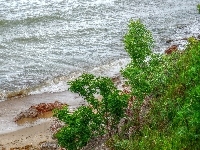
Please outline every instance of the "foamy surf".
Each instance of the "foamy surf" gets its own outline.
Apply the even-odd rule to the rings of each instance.
[[[68,90],[69,86],[67,83],[68,82],[73,80],[77,78],[84,73],[89,73],[93,74],[97,76],[101,76],[114,77],[119,75],[120,74],[120,70],[126,66],[130,61],[130,59],[128,58],[126,59],[122,59],[112,62],[109,64],[100,66],[95,68],[88,71],[79,72],[73,73],[68,76],[63,76],[52,79],[54,80],[46,81],[44,85],[36,87],[37,88],[31,89],[33,90],[28,93],[30,95],[46,93],[62,92]]]
[[[68,82],[73,80],[77,78],[83,74],[84,73],[90,73],[95,75],[96,76],[103,76],[112,77],[119,76],[120,72],[120,70],[126,66],[130,61],[129,57],[125,59],[122,59],[114,61],[108,64],[93,68],[93,69],[83,71],[79,72],[75,72],[70,74],[66,76],[62,76],[56,77],[50,80],[47,80],[35,86],[14,91],[10,92],[3,91],[0,95],[0,100],[3,101],[7,99],[13,98],[16,97],[23,97],[29,95],[35,95],[37,94],[61,92],[68,90],[69,86],[67,83]]]

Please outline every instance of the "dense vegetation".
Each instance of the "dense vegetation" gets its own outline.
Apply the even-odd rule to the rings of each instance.
[[[106,134],[109,138],[106,143],[111,149],[122,150],[145,149],[200,149],[200,60],[200,42],[194,38],[189,38],[187,48],[183,51],[178,51],[174,52],[170,55],[164,55],[152,53],[153,39],[151,34],[139,20],[135,21],[130,20],[129,29],[124,38],[125,49],[132,60],[125,69],[121,70],[123,77],[127,80],[126,84],[131,88],[131,92],[127,94],[117,90],[112,81],[108,78],[102,77],[98,77],[88,74],[84,74],[76,80],[69,83],[71,85],[70,90],[80,94],[88,102],[88,106],[82,106],[71,115],[67,108],[55,111],[55,116],[67,124],[54,136],[58,139],[58,143],[69,150],[81,149],[84,146],[93,138]],[[132,98],[131,113],[127,114],[126,110]],[[126,123],[119,129],[119,122],[125,118]],[[100,96],[102,98],[96,98]]]
[[[134,112],[140,111],[140,112],[134,114],[130,124],[130,126],[137,126],[136,130],[133,131],[131,136],[129,139],[125,139],[115,136],[113,146],[114,149],[125,149],[123,150],[132,149],[200,149],[200,75],[200,42],[194,38],[189,38],[187,48],[181,52],[179,51],[175,52],[170,55],[160,55],[152,53],[150,54],[141,50],[140,53],[149,57],[149,61],[143,60],[143,64],[136,65],[132,61],[121,73],[128,79],[128,83],[132,88],[132,93],[136,98],[135,103],[138,104],[133,106]],[[147,100],[147,96],[151,99],[148,104],[146,109],[150,110],[143,115],[141,120],[136,120],[134,117],[141,113],[141,109],[144,104]],[[131,28],[125,37],[125,46],[130,43],[127,42],[127,35],[134,33]],[[129,48],[125,50],[130,54]],[[133,35],[132,38],[138,38]],[[134,25],[134,22],[130,23]],[[133,59],[135,59],[133,55]]]

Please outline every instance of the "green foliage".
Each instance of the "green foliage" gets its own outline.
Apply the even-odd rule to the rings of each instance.
[[[147,57],[152,57],[156,56],[151,52],[152,45],[153,47],[153,42],[154,42],[150,31],[142,24],[140,20],[135,21],[131,20],[128,26],[129,28],[128,32],[125,34],[124,39],[125,50],[126,50],[131,58],[131,62],[125,69],[121,71],[124,77],[128,79],[128,83],[133,89],[134,87],[133,92],[132,94],[137,97],[143,99],[146,94],[151,92],[150,82],[146,80],[149,74],[144,72],[147,68],[150,68],[149,65],[158,63],[154,59],[150,63],[146,61]],[[150,69],[147,71],[151,73]],[[156,60],[159,61],[159,58]]]
[[[124,37],[124,41],[125,49],[128,53],[131,58],[133,63],[136,64],[141,65],[144,61],[144,60],[147,56],[151,54],[151,49],[153,45],[153,39],[150,31],[146,29],[146,27],[142,24],[140,20],[135,21],[131,20],[128,26],[129,28],[128,32],[127,33]]]
[[[139,120],[134,119],[138,115],[133,113],[133,118],[131,121],[133,127],[136,124],[140,124],[139,129],[135,131],[129,140],[120,137],[114,138],[114,141],[111,147],[118,150],[146,149],[200,149],[200,143],[199,145],[200,137],[200,91],[200,42],[193,38],[189,38],[187,48],[182,52],[175,52],[170,55],[165,55],[149,54],[150,59],[146,63],[143,56],[141,60],[144,61],[142,66],[138,67],[139,65],[131,62],[121,73],[128,79],[128,83],[132,89],[132,94],[137,97],[134,103],[133,110],[139,109],[139,112],[141,107],[145,102],[145,97],[150,95],[151,99],[149,104],[150,110],[143,118],[142,124]]]
[[[199,12],[200,15],[200,3],[199,5],[198,3],[197,8]]]
[[[90,74],[84,74],[72,82],[69,82],[70,86],[70,90],[79,94],[88,102],[88,106],[84,106],[80,107],[72,114],[70,114],[67,108],[55,111],[55,116],[64,122],[65,122],[66,126],[61,129],[55,136],[58,140],[58,142],[61,146],[66,148],[69,150],[73,150],[80,149],[87,144],[89,140],[93,138],[103,134],[108,134],[110,137],[112,134],[117,132],[117,126],[120,120],[124,115],[125,110],[127,106],[127,101],[129,96],[120,92],[114,85],[110,78],[102,77],[96,77]]]
[[[83,106],[84,107],[81,107],[76,111],[72,114],[68,111],[67,107],[62,109],[63,110],[55,110],[55,116],[59,119],[66,123],[66,126],[65,126],[60,130],[56,133],[55,137],[58,139],[58,143],[69,150],[74,150],[79,149],[87,144],[88,140],[92,137],[97,135],[95,134],[100,134],[101,128],[101,117],[97,114],[94,113],[91,108]],[[98,133],[95,132],[96,130],[97,127],[99,129]]]
[[[71,87],[70,88],[71,91],[80,94],[89,104],[95,110],[97,114],[101,115],[103,118],[102,123],[108,127],[108,126],[112,128],[113,131],[120,120],[124,115],[124,111],[127,105],[127,101],[129,97],[129,96],[120,92],[114,85],[110,78],[104,77],[95,77],[94,75],[88,74],[83,74],[83,75],[74,81],[70,82]],[[103,99],[99,100],[99,99],[95,97],[95,95],[100,97]]]
[[[55,135],[60,145],[70,150],[80,149],[87,144],[89,140],[103,134],[108,134],[111,138],[105,143],[112,149],[121,150],[144,149],[153,149],[157,150],[164,149],[200,149],[200,74],[200,42],[192,37],[188,39],[188,44],[185,50],[181,52],[177,51],[169,55],[165,55],[155,54],[150,51],[153,45],[153,39],[150,32],[146,28],[140,21],[134,21],[130,20],[129,29],[127,33],[124,37],[124,41],[125,49],[131,57],[131,61],[125,69],[121,70],[122,75],[127,79],[127,83],[131,89],[131,94],[124,94],[117,89],[109,78],[101,77],[96,77],[90,74],[84,74],[74,81],[70,82],[70,90],[79,94],[87,101],[88,105],[80,107],[72,115],[67,108],[55,111],[55,116],[67,124]],[[120,120],[124,117],[129,97],[134,97],[132,108],[132,116],[125,116],[126,122],[119,134],[118,127]]]

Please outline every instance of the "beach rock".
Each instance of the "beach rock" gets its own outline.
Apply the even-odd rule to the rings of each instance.
[[[42,103],[32,106],[27,110],[26,110],[23,112],[22,112],[15,117],[14,120],[16,122],[23,118],[35,118],[39,115],[45,112],[52,111],[54,109],[60,109],[64,106],[66,106],[68,105],[63,103],[56,101],[53,103]]]
[[[58,144],[56,143],[58,142],[45,142],[38,144],[40,145],[40,149],[43,150],[58,150],[59,148]]]
[[[15,122],[23,118],[33,118],[37,117],[39,113],[37,109],[31,106],[28,110],[26,110],[23,112],[22,112],[15,117],[14,120]]]
[[[166,43],[170,43],[174,41],[175,40],[170,39],[166,41]]]
[[[178,50],[178,45],[173,45],[171,46],[167,49],[165,50],[165,54],[172,54],[170,53],[174,52]]]
[[[57,101],[53,102],[55,103],[41,103],[35,106],[34,106],[38,112],[42,113],[45,112],[51,111],[56,108],[59,109],[60,109],[65,105],[67,105],[62,103],[61,103]]]
[[[199,39],[200,39],[200,34],[196,37]]]

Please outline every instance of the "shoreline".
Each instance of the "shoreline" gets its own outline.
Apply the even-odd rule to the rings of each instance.
[[[16,116],[20,113],[25,111],[27,109],[34,105],[36,105],[40,103],[52,103],[56,101],[63,103],[66,103],[72,111],[78,107],[79,106],[84,104],[85,103],[83,99],[77,94],[71,92],[67,90],[70,87],[65,83],[76,78],[81,75],[79,74],[72,74],[67,78],[59,79],[53,84],[47,85],[34,90],[27,95],[23,95],[23,94],[16,97],[12,97],[6,100],[2,101],[0,101],[0,134],[2,134],[15,131],[21,129],[21,127],[17,126],[15,122],[13,121]],[[120,59],[106,65],[101,66],[94,68],[86,73],[91,73],[97,76],[106,76],[112,78],[119,76],[121,68],[123,68],[128,64],[129,60],[130,59]],[[61,91],[57,89],[62,89]]]
[[[1,102],[0,103],[0,135],[6,133],[15,131],[20,129],[24,127],[31,126],[29,124],[25,126],[19,126],[14,122],[14,118],[20,113],[26,110],[32,106],[40,103],[52,103],[56,101],[58,101],[62,103],[66,103],[68,105],[69,109],[73,111],[75,109],[81,105],[85,104],[84,103],[84,100],[77,94],[73,93],[69,91],[63,91],[65,92],[53,93],[45,93],[36,95],[32,95],[19,98],[12,98],[12,99]],[[40,119],[35,123],[38,124],[46,121],[44,120],[46,119]]]
[[[84,101],[78,94],[72,93],[68,91],[63,91],[65,92],[53,93],[46,93],[35,95],[31,95],[19,98],[14,98],[1,102],[0,103],[0,150],[9,150],[18,147],[30,146],[32,145],[35,149],[39,149],[40,145],[39,144],[43,142],[53,142],[52,136],[52,132],[50,131],[50,127],[53,123],[53,117],[48,118],[38,119],[34,122],[30,123],[27,123],[20,125],[15,122],[14,123],[14,118],[21,112],[22,112],[27,109],[33,105],[41,103],[51,103],[57,101],[68,104],[69,109],[72,111],[78,107],[84,104]]]
[[[68,106],[70,111],[74,110],[78,107],[85,104],[85,102],[83,98],[82,98],[77,94],[73,93],[69,91],[63,91],[65,92],[51,93],[46,93],[35,95],[31,95],[20,98],[12,98],[12,99],[1,102],[0,103],[0,107],[2,108],[0,111],[0,121],[4,123],[3,127],[0,126],[0,140],[0,150],[4,148],[9,149],[22,147],[20,148],[24,150],[25,145],[26,146],[33,146],[35,150],[36,149],[40,149],[40,144],[43,142],[54,142],[56,141],[52,139],[52,132],[50,131],[50,127],[53,123],[53,118],[55,117],[51,117],[46,119],[37,119],[35,122],[31,123],[26,123],[22,125],[17,124],[17,123],[13,121],[17,114],[26,110],[32,106],[36,104],[43,103],[51,103],[57,101],[61,102],[62,103],[66,103]],[[115,76],[111,78],[115,84],[119,89],[122,85],[122,81],[121,76]],[[3,131],[5,126],[6,128],[10,127],[8,126],[11,125],[11,130],[9,131]]]
[[[102,65],[91,68],[89,70],[85,70],[72,72],[69,74],[57,76],[45,80],[37,84],[38,85],[31,86],[27,88],[23,88],[12,91],[4,91],[0,89],[0,103],[11,99],[15,99],[16,97],[20,98],[21,97],[25,97],[33,95],[38,95],[48,93],[59,93],[64,92],[68,90],[69,86],[67,83],[68,82],[77,78],[83,74],[84,73],[90,73],[95,75],[96,76],[104,76],[111,77],[119,75],[121,68],[125,68],[128,63],[130,62],[130,58],[128,57],[126,58],[122,58],[114,60]]]

